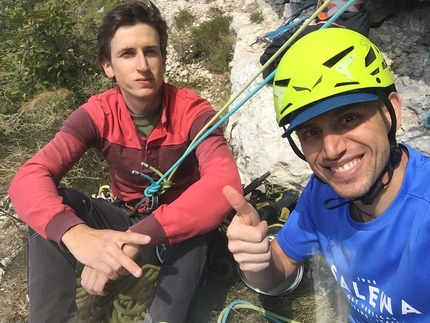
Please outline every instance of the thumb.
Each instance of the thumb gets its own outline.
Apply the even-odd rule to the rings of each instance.
[[[134,232],[133,232],[129,230],[125,232],[126,234],[123,239],[124,243],[130,244],[141,245],[146,245],[150,243],[151,242],[151,238],[150,236]]]
[[[225,186],[223,189],[223,193],[225,197],[230,204],[237,212],[235,218],[241,222],[248,225],[257,226],[260,222],[260,218],[255,208],[249,203],[245,200],[241,193],[240,193],[231,186]]]

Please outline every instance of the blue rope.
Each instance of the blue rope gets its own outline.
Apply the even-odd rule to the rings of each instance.
[[[273,40],[283,34],[290,29],[300,24],[305,20],[309,18],[309,16],[305,16],[289,24],[279,28],[274,31],[273,31],[266,33],[266,38],[270,40]]]
[[[150,186],[145,189],[144,193],[147,197],[151,197],[155,194],[158,193],[162,185],[163,180],[167,178],[168,175],[174,171],[191,152],[193,150],[205,139],[222,123],[227,119],[234,113],[256,93],[274,77],[276,69],[270,74],[264,80],[232,109],[210,128],[192,145],[189,147],[187,149],[184,153],[160,178],[156,183],[152,182]],[[325,23],[321,26],[320,30],[328,27],[344,12],[357,0],[350,0]]]
[[[267,40],[272,41],[290,29],[300,24],[306,19],[310,17],[311,16],[307,16],[303,18],[300,18],[297,22],[292,22],[299,17],[303,11],[317,5],[317,3],[312,3],[305,6],[294,13],[279,27],[276,30],[272,31],[266,33],[265,36],[257,36],[256,41],[257,42],[261,42]]]
[[[275,70],[268,76],[254,89],[243,99],[233,108],[221,118],[198,139],[193,145],[189,146],[182,156],[176,161],[174,165],[172,165],[170,169],[164,173],[162,177],[155,183],[151,184],[148,188],[146,188],[144,192],[146,196],[151,197],[153,196],[153,191],[152,186],[159,185],[175,168],[179,166],[182,162],[189,154],[193,150],[205,139],[221,124],[227,119],[234,113],[246,102],[266,84],[274,77],[276,70]]]

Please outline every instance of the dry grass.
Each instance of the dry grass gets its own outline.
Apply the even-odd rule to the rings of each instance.
[[[0,260],[4,266],[3,274],[0,280],[0,323],[22,323],[26,322],[27,311],[26,284],[25,250],[26,232],[26,226],[5,214],[4,209],[0,209],[0,232],[2,232],[0,239]]]

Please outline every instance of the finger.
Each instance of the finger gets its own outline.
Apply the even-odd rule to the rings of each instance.
[[[236,216],[241,219],[242,222],[249,225],[256,226],[260,222],[260,218],[257,212],[253,206],[247,202],[241,194],[231,186],[228,185],[223,188],[223,193],[225,197],[230,204],[237,212]]]
[[[261,222],[256,226],[245,224],[240,221],[235,220],[237,214],[227,229],[226,235],[230,241],[242,241],[252,243],[261,243],[267,236],[267,232],[268,228],[266,220]]]
[[[266,253],[257,254],[239,253],[234,255],[234,257],[235,261],[241,265],[250,264],[265,264],[266,266],[270,263],[271,259],[271,253],[269,252],[264,252]]]
[[[271,252],[269,248],[267,251],[254,253],[245,252],[233,253],[233,256],[235,260],[239,265],[242,270],[247,271],[257,271],[262,270],[270,266],[271,260]]]
[[[84,289],[91,295],[106,296],[109,292],[110,289],[108,285],[109,279],[105,276],[93,268],[85,266],[81,276],[81,284]]]
[[[93,289],[96,295],[103,296],[104,296],[108,295],[109,291],[108,285],[107,284],[109,281],[109,279],[101,274],[98,274],[95,281]]]
[[[121,268],[118,273],[118,274],[122,276],[126,276],[130,275],[130,271],[129,273],[125,268]]]
[[[128,231],[126,232],[121,232],[121,239],[124,245],[125,244],[143,245],[147,245],[151,242],[151,238],[150,236],[134,232]]]
[[[117,258],[122,256],[120,249],[115,251],[111,251],[107,253],[103,254],[103,257],[99,257],[98,260],[90,264],[90,267],[112,280],[118,279],[120,275],[119,272],[122,267]],[[114,252],[117,255],[113,255]]]
[[[264,239],[256,241],[257,242],[252,241],[248,241],[238,240],[229,239],[228,245],[228,249],[229,249],[231,253],[235,254],[237,253],[252,254],[262,254],[266,253],[270,251],[270,245],[269,238],[266,236]]]
[[[121,254],[116,257],[117,260],[120,265],[131,274],[137,278],[139,278],[142,274],[142,270],[140,266],[121,250]],[[122,272],[119,269],[118,273]]]
[[[240,263],[239,266],[242,271],[247,272],[259,272],[265,269],[269,266],[270,263],[269,262],[266,262],[262,263]]]
[[[95,270],[89,267],[85,266],[82,272],[81,277],[81,286],[91,295],[95,295],[94,289],[95,275]]]

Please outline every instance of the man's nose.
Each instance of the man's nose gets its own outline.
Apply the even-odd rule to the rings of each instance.
[[[140,53],[136,56],[137,62],[136,61],[137,66],[137,70],[142,71],[147,71],[149,67],[147,59],[143,53]]]
[[[346,149],[346,143],[344,139],[341,135],[334,133],[330,133],[323,135],[323,153],[325,158],[333,160],[338,158],[342,156]]]

